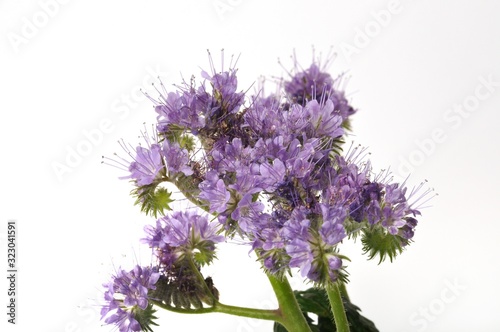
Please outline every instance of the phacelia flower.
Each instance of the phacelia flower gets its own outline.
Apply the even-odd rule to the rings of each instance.
[[[199,185],[201,192],[199,198],[206,200],[209,204],[210,208],[210,212],[216,212],[220,213],[224,212],[227,208],[227,204],[230,198],[230,194],[226,187],[224,181],[218,177],[218,175],[215,171],[211,171],[206,174],[206,179]]]
[[[130,165],[129,170],[131,173],[129,177],[136,181],[137,185],[141,186],[151,184],[154,180],[158,174],[164,167],[161,161],[160,146],[154,143],[149,149],[139,146],[136,149],[136,156],[134,161]]]
[[[319,103],[315,99],[307,103],[305,107],[313,135],[313,137],[329,137],[336,138],[341,136],[344,132],[341,126],[342,124],[342,116],[334,114],[334,105],[332,101],[328,100],[323,103]]]
[[[197,268],[212,261],[216,244],[225,238],[219,235],[221,223],[228,237],[239,236],[251,246],[268,272],[279,274],[298,268],[302,276],[322,286],[343,278],[343,259],[337,248],[345,238],[359,236],[371,258],[376,255],[393,257],[404,246],[410,242],[414,234],[419,212],[410,201],[404,184],[393,183],[389,176],[374,176],[364,149],[354,148],[341,155],[343,138],[349,127],[349,117],[356,111],[349,103],[342,88],[342,76],[334,78],[326,72],[327,63],[316,60],[305,70],[295,62],[294,68],[278,88],[286,93],[264,96],[262,89],[245,104],[246,93],[238,90],[237,70],[231,64],[228,70],[216,70],[210,57],[210,72],[202,72],[202,82],[197,84],[195,78],[176,86],[177,91],[167,92],[161,81],[157,100],[149,97],[154,103],[158,121],[156,129],[163,140],[147,139],[147,145],[128,152],[132,161],[122,160],[120,165],[128,170],[131,178],[138,187],[138,202],[144,205],[148,199],[155,203],[170,199],[170,195],[162,195],[156,187],[163,181],[173,182],[191,203],[211,213],[220,223],[209,223],[207,217],[193,212],[175,212],[157,220],[156,226],[147,226],[145,239],[158,259],[158,269],[171,285],[192,277],[184,267],[192,268],[192,257],[196,262]],[[126,315],[125,308],[119,314]]]
[[[167,93],[162,83],[160,82],[163,91],[159,91],[160,93],[158,100],[152,98],[148,95],[149,99],[152,100],[155,105],[155,111],[157,112],[158,128],[157,126],[159,132],[166,132],[169,128],[170,125],[176,125],[180,127],[188,129],[195,133],[201,128],[205,126],[205,109],[199,103],[196,92],[188,88],[181,92],[173,92]]]
[[[211,77],[207,72],[202,72],[202,76],[210,82],[213,88],[216,101],[219,103],[221,108],[226,112],[230,113],[234,113],[238,111],[244,100],[244,92],[236,92],[237,88],[237,84],[236,69],[231,69],[228,71],[224,71],[220,73],[215,73],[215,69],[213,67],[212,69],[214,73]]]
[[[192,169],[189,165],[188,167],[189,159],[188,153],[186,149],[181,149],[178,143],[172,143],[167,140],[163,141],[163,149],[162,151],[165,157],[166,162],[169,175],[174,175],[180,172],[187,176],[194,174]]]
[[[218,224],[210,223],[206,216],[198,214],[192,211],[181,212],[177,211],[163,217],[157,220],[156,227],[147,225],[145,231],[147,235],[142,241],[154,249],[160,264],[163,268],[168,269],[187,254],[200,252],[207,260],[201,263],[209,263],[214,256],[215,244],[224,240],[224,236],[217,235],[218,230]]]
[[[143,330],[144,324],[148,324],[150,321],[143,321],[146,315],[141,314],[148,308],[148,292],[155,289],[155,284],[161,275],[148,267],[144,268],[137,265],[134,269],[127,271],[120,268],[110,282],[104,285],[107,289],[104,294],[104,298],[107,303],[102,307],[101,312],[102,319],[108,324],[114,324],[118,326],[120,332],[139,331]]]
[[[164,168],[161,144],[158,141],[158,137],[156,133],[150,137],[147,130],[140,132],[147,146],[138,145],[135,149],[131,146],[122,141],[119,141],[121,148],[125,151],[129,158],[124,158],[115,153],[116,159],[107,158],[103,156],[103,162],[110,165],[129,172],[129,175],[120,177],[120,179],[132,179],[136,186],[143,186],[151,184],[160,176]]]
[[[289,267],[299,267],[302,276],[321,284],[336,281],[339,275],[342,264],[341,259],[335,255],[336,251],[336,245],[347,235],[342,224],[346,213],[340,209],[322,205],[322,218],[317,218],[318,216],[303,208],[298,208],[293,211],[290,220],[284,225],[283,232],[289,241],[285,248],[287,253],[290,257]],[[311,223],[310,217],[316,217],[315,223]],[[321,222],[321,226],[317,225]]]
[[[333,112],[341,117],[344,124],[348,124],[348,117],[357,111],[349,104],[344,92],[340,89],[343,82],[343,77],[332,78],[325,70],[329,63],[328,59],[322,66],[319,61],[314,63],[308,68],[304,70],[300,68],[296,59],[294,59],[295,65],[294,72],[289,74],[291,80],[286,80],[284,86],[286,92],[292,97],[290,98],[300,104],[304,105],[307,101],[316,100],[320,102],[328,100],[332,102],[333,106]]]
[[[298,72],[292,76],[290,81],[285,81],[285,91],[293,97],[300,104],[306,100],[310,100],[314,97],[321,95],[321,93],[330,91],[333,85],[334,81],[330,75],[319,68],[317,64],[313,63],[308,69]]]
[[[165,229],[166,231],[163,238],[164,242],[173,247],[186,246],[190,248],[196,248],[198,244],[204,241],[212,242],[212,244],[220,242],[224,240],[224,237],[217,234],[218,229],[217,224],[209,223],[207,217],[195,213],[191,211],[185,212],[175,212],[168,216],[163,217],[162,219],[166,225]]]

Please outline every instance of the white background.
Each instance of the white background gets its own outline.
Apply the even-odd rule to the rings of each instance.
[[[6,323],[7,284],[4,276],[0,285],[0,329],[10,331],[110,331],[114,328],[100,325],[98,301],[102,294],[101,283],[108,280],[115,267],[149,263],[148,249],[138,244],[144,224],[155,222],[134,208],[129,183],[116,179],[125,173],[100,164],[101,156],[121,152],[116,140],[121,138],[135,145],[144,122],[149,126],[156,119],[150,102],[137,93],[139,86],[151,91],[152,75],[160,75],[167,86],[194,75],[199,79],[200,68],[209,69],[206,49],[210,49],[217,64],[223,47],[228,60],[231,54],[241,55],[238,63],[240,87],[244,91],[261,75],[286,75],[276,60],[280,57],[286,69],[293,66],[289,57],[295,48],[300,64],[308,67],[312,56],[311,45],[326,55],[332,45],[338,54],[330,70],[333,76],[346,71],[350,79],[347,89],[352,104],[360,110],[353,118],[353,141],[369,148],[374,169],[392,168],[400,180],[411,167],[410,185],[425,180],[439,194],[423,212],[413,245],[392,263],[376,264],[360,254],[360,244],[345,244],[342,251],[351,258],[349,291],[352,299],[383,332],[418,331],[499,331],[500,289],[498,285],[500,238],[498,208],[500,188],[499,163],[500,42],[500,3],[495,1],[344,1],[253,1],[249,0],[165,1],[41,1],[0,1],[0,90],[1,198],[0,203],[2,270],[6,270],[6,222],[12,218],[18,221],[18,324],[14,327]],[[270,307],[275,303],[269,286],[244,246],[234,244],[221,247],[218,263],[208,271],[221,293],[221,300],[229,304]],[[162,312],[159,331],[271,331],[271,324],[223,315],[186,316]],[[79,147],[87,152],[80,160],[69,154]],[[57,163],[69,166],[59,177],[53,169]],[[461,115],[452,112],[457,104],[466,110]],[[106,132],[96,133],[104,120]],[[90,144],[85,132],[95,134]],[[492,81],[488,89],[483,80]]]

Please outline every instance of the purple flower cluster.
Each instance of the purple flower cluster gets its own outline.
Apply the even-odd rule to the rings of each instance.
[[[144,311],[148,306],[148,292],[155,289],[155,285],[159,278],[160,274],[147,267],[136,266],[132,271],[126,271],[120,268],[112,278],[111,282],[104,285],[107,289],[104,294],[104,298],[107,304],[102,307],[101,312],[102,319],[105,319],[105,323],[117,325],[120,332],[137,331],[143,331],[140,311]]]
[[[407,201],[405,184],[391,183],[389,176],[374,176],[369,161],[364,161],[362,149],[351,148],[344,157],[340,155],[344,134],[349,128],[349,118],[355,111],[340,88],[341,77],[333,79],[317,61],[302,71],[297,64],[287,80],[283,81],[284,95],[263,96],[259,94],[248,98],[249,104],[245,103],[245,94],[238,90],[235,67],[217,72],[212,63],[212,73],[202,72],[204,81],[197,87],[194,79],[177,87],[177,92],[168,92],[162,83],[157,99],[147,96],[156,104],[158,137],[147,140],[147,147],[138,147],[129,164],[124,163],[137,187],[141,188],[150,184],[165,181],[172,181],[194,204],[212,214],[225,229],[227,237],[239,236],[248,242],[261,260],[267,271],[278,275],[297,267],[303,276],[321,286],[345,277],[343,258],[337,247],[345,238],[375,229],[382,230],[383,235],[394,237],[398,249],[408,244],[413,236],[419,211]],[[213,252],[214,244],[223,240],[205,217],[192,213],[176,212],[157,221],[156,227],[147,227],[147,243],[156,250],[162,269],[169,269],[189,251]],[[182,181],[174,181],[180,173]]]
[[[207,217],[189,211],[187,212],[175,212],[157,220],[156,226],[149,225],[145,227],[145,231],[148,236],[142,240],[151,247],[158,258],[159,265],[161,271],[167,271],[172,268],[175,264],[184,259],[186,254],[191,254],[202,253],[207,260],[199,263],[207,264],[214,258],[215,244],[224,240],[224,236],[217,235],[218,229],[217,224],[213,223],[209,223]]]

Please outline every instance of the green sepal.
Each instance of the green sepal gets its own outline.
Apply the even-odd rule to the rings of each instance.
[[[215,243],[214,245],[213,241],[209,241],[205,240],[205,241],[198,242],[196,245],[196,249],[193,253],[193,258],[195,261],[199,266],[203,266],[207,264],[210,264],[216,256],[215,253],[214,249]]]
[[[141,211],[148,215],[151,215],[157,218],[159,214],[163,216],[165,215],[165,210],[172,210],[170,207],[170,203],[174,201],[171,197],[172,193],[165,188],[159,187],[154,183],[152,184],[136,188],[132,191],[132,195],[137,197],[135,205],[141,205]]]
[[[359,235],[360,234],[362,229],[369,227],[366,222],[358,222],[351,218],[346,218],[343,225],[346,233],[349,239],[351,239],[356,240]]]
[[[384,261],[388,257],[392,263],[392,260],[403,251],[401,240],[402,240],[399,236],[388,233],[386,229],[379,225],[378,225],[364,229],[361,239],[364,254],[368,254],[368,259],[372,259],[379,255],[379,264]]]
[[[193,152],[196,144],[193,136],[186,134],[186,128],[176,125],[170,124],[167,131],[163,134],[166,139],[170,142],[179,144],[180,148],[188,150],[189,152]]]
[[[134,316],[137,321],[141,327],[142,331],[147,332],[153,332],[151,325],[158,326],[159,326],[154,320],[158,319],[154,315],[157,310],[153,308],[153,306],[150,302],[147,307],[143,310],[137,307],[138,308],[134,310]]]

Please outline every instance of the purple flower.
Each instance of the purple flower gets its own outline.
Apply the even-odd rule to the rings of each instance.
[[[211,171],[206,174],[206,179],[201,183],[199,187],[201,191],[199,198],[206,200],[210,206],[210,212],[215,212],[220,213],[224,212],[227,208],[227,204],[230,198],[230,194],[223,180],[219,179],[218,175],[216,171]]]
[[[347,120],[349,116],[357,112],[348,102],[343,91],[339,89],[343,82],[342,75],[334,79],[324,71],[328,64],[328,60],[324,65],[313,63],[308,69],[302,70],[295,59],[294,70],[295,74],[291,75],[291,81],[285,81],[285,90],[291,97],[291,99],[302,105],[309,101],[314,100],[321,102],[330,101],[333,106],[333,113],[341,117],[342,121]]]
[[[302,207],[294,209],[289,219],[285,224],[281,232],[287,240],[285,248],[287,253],[290,257],[289,266],[292,268],[296,267],[300,269],[301,275],[321,284],[329,281],[335,281],[342,266],[341,260],[335,255],[337,245],[346,235],[343,224],[346,212],[338,208],[321,204],[321,218],[315,213]],[[310,221],[314,218],[314,222]]]
[[[161,81],[162,93],[161,91],[158,101],[148,96],[153,102],[156,105],[155,110],[158,114],[158,129],[160,132],[164,132],[168,130],[169,125],[177,125],[187,129],[195,133],[201,128],[205,126],[205,118],[204,114],[206,110],[198,103],[199,99],[196,93],[192,89],[187,88],[182,92],[173,92],[167,93]]]
[[[315,257],[314,257],[312,249],[308,242],[302,239],[294,239],[286,246],[286,250],[287,254],[291,257],[289,264],[290,267],[299,267],[302,277],[306,277],[310,276],[313,261]]]
[[[205,241],[213,244],[223,241],[225,237],[217,235],[218,230],[217,225],[213,223],[209,223],[207,217],[199,215],[191,211],[185,212],[175,212],[171,215],[161,218],[165,225],[163,237],[163,241],[171,247],[177,247],[196,248],[198,244]]]
[[[245,232],[245,233],[250,234],[255,230],[255,226],[258,222],[264,209],[264,204],[260,202],[253,202],[252,194],[246,194],[238,203],[236,208],[231,214],[232,219],[238,222],[239,228]]]
[[[164,240],[165,234],[167,234],[169,230],[166,225],[162,218],[156,221],[156,226],[148,225],[144,226],[144,230],[147,236],[141,239],[141,242],[149,245],[149,247],[153,249],[153,253],[158,259],[158,265],[167,269],[169,269],[174,265],[178,258],[180,254],[174,248],[167,244]]]
[[[158,174],[164,167],[161,161],[160,147],[154,143],[149,150],[139,146],[136,150],[137,155],[134,162],[132,162],[129,169],[131,173],[130,177],[136,180],[136,181],[139,186],[151,184],[154,180]]]
[[[343,264],[342,259],[335,255],[331,254],[327,254],[328,269],[329,279],[333,281],[337,280],[338,276],[338,272],[342,267]]]
[[[332,88],[334,81],[328,73],[321,71],[317,64],[314,63],[307,69],[296,73],[290,81],[285,82],[285,91],[298,101],[298,103],[302,103],[307,100],[310,100],[319,96],[324,92],[329,92]]]
[[[324,243],[330,246],[333,246],[340,242],[342,239],[346,237],[346,233],[343,224],[347,214],[344,207],[335,207],[329,206],[325,204],[320,204],[323,222],[319,231],[320,234]]]
[[[320,104],[317,100],[308,101],[305,107],[306,113],[309,119],[309,121],[312,127],[313,137],[324,137],[326,136],[334,138],[340,137],[345,133],[341,126],[342,124],[342,117],[334,113],[334,105],[332,101],[328,100]]]
[[[285,121],[283,109],[281,107],[278,99],[274,96],[264,98],[259,96],[252,99],[252,104],[246,111],[244,115],[245,124],[250,130],[250,134],[253,141],[275,137],[283,132]]]
[[[286,169],[284,164],[280,159],[275,159],[272,164],[265,162],[259,165],[260,179],[260,185],[266,192],[270,193],[276,190],[279,185],[284,179],[286,173]]]
[[[180,172],[184,173],[184,175],[188,176],[194,174],[192,169],[189,165],[188,167],[189,159],[188,153],[186,149],[181,149],[178,143],[171,143],[166,139],[163,144],[163,155],[164,153],[167,169],[170,175],[174,175]]]
[[[234,172],[242,166],[248,166],[252,158],[251,153],[251,149],[243,146],[241,138],[235,138],[229,143],[225,143],[224,148],[219,149],[216,147],[212,150],[212,154],[214,167],[219,173],[230,172]]]
[[[146,226],[145,230],[147,237],[141,240],[152,248],[154,253],[158,258],[159,265],[162,270],[167,271],[174,269],[179,260],[183,259],[187,253],[200,252],[203,254],[203,263],[209,263],[214,256],[215,244],[224,240],[224,236],[217,235],[219,229],[217,224],[213,223],[209,223],[207,217],[197,214],[192,211],[185,212],[175,212],[157,220],[156,226]]]
[[[237,83],[236,70],[231,68],[230,71],[224,71],[220,73],[214,73],[212,77],[207,72],[202,72],[202,77],[206,78],[211,83],[214,90],[214,95],[216,100],[220,105],[222,109],[229,113],[234,113],[238,111],[239,107],[243,104],[244,98],[244,93],[241,92],[239,93],[236,92],[237,87]],[[212,68],[213,72],[216,71]]]
[[[133,179],[138,186],[150,185],[157,177],[159,173],[163,170],[164,166],[162,162],[161,147],[157,144],[152,144],[147,148],[140,146],[136,146],[135,157],[123,143],[122,146],[132,159],[128,167],[130,175],[119,178],[122,179]],[[120,165],[125,166],[128,161],[120,157],[121,161],[115,161]]]
[[[313,164],[302,158],[295,158],[294,157],[293,162],[289,163],[290,165],[290,175],[295,177],[299,179],[304,178],[309,175],[313,170]]]
[[[161,248],[165,243],[162,241],[163,237],[164,232],[165,234],[165,229],[162,222],[161,223],[161,219],[156,220],[156,227],[155,227],[151,225],[146,225],[144,228],[145,233],[148,234],[146,238],[141,239],[141,242],[144,243],[148,244],[150,247],[155,248]]]
[[[346,98],[344,92],[336,89],[332,89],[329,93],[328,96],[329,100],[333,102],[334,108],[334,113],[339,115],[341,116],[343,120],[345,120],[351,115],[355,113],[356,111],[349,103]]]
[[[259,192],[263,189],[260,186],[260,181],[261,177],[257,174],[253,174],[250,168],[246,167],[242,167],[236,170],[236,176],[235,183],[228,186],[236,195],[236,196],[241,197],[248,194],[254,194]],[[256,171],[260,168],[256,165]]]
[[[109,165],[129,172],[129,175],[120,177],[120,179],[132,179],[137,186],[143,186],[151,184],[160,177],[164,168],[162,150],[158,141],[158,137],[156,132],[150,137],[147,130],[140,132],[146,144],[146,148],[139,144],[135,149],[131,146],[125,143],[123,140],[119,141],[121,148],[125,151],[129,158],[124,158],[115,153],[116,159],[104,157],[102,162]]]
[[[314,240],[311,231],[311,221],[307,217],[308,211],[304,208],[296,208],[292,213],[290,219],[285,224],[282,230],[282,234],[288,239],[288,243],[285,248],[287,253],[291,258],[289,264],[290,267],[296,267],[300,268],[301,274],[304,278],[308,275],[311,269],[314,258],[313,249],[311,244]]]
[[[135,314],[130,311],[127,311],[120,308],[117,308],[114,314],[106,318],[105,321],[106,324],[113,324],[118,325],[119,331],[121,332],[138,331],[142,331],[142,328],[139,323],[135,318]]]
[[[119,332],[138,331],[142,331],[141,326],[136,316],[135,312],[139,310],[145,310],[148,305],[148,291],[156,289],[155,284],[159,278],[160,274],[148,267],[144,268],[137,266],[132,270],[127,272],[120,268],[110,282],[104,285],[108,290],[104,293],[104,299],[108,303],[101,308],[101,319],[105,319],[105,323],[118,325]]]

